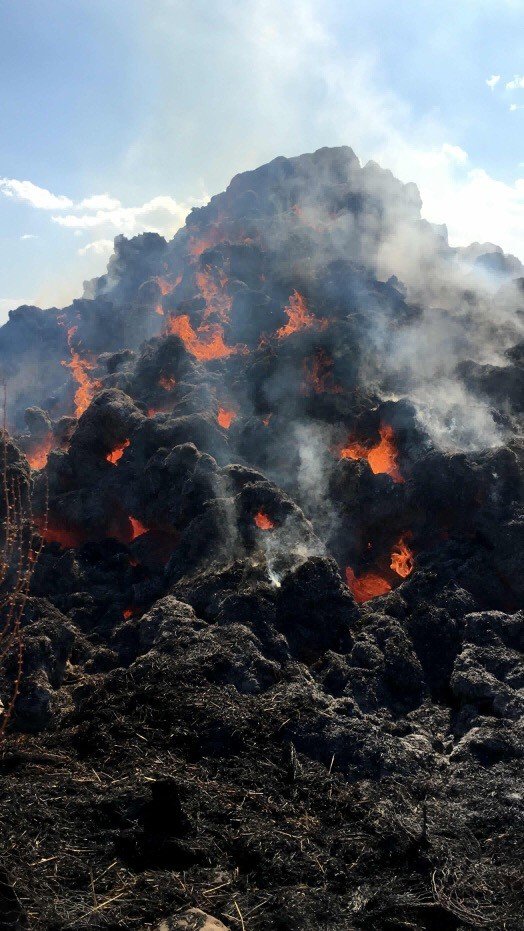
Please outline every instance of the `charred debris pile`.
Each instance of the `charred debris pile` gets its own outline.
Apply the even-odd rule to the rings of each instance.
[[[31,506],[35,549],[42,542],[23,619],[24,675],[2,750],[0,928],[55,931],[196,926],[201,919],[179,917],[194,906],[240,931],[521,928],[523,793],[520,779],[524,749],[522,442],[524,274],[519,262],[490,243],[452,249],[444,229],[422,221],[419,192],[371,162],[363,167],[348,147],[275,161],[234,178],[226,191],[192,213],[170,243],[154,233],[118,239],[105,276],[86,283],[84,296],[62,310],[19,306],[0,330],[0,364],[7,384],[9,465]],[[9,695],[18,669],[14,649],[2,668],[2,688]]]

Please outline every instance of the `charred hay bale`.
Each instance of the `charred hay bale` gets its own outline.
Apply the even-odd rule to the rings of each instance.
[[[155,603],[151,609],[140,617],[136,617],[125,621],[115,628],[111,638],[111,645],[117,652],[122,663],[128,665],[141,655],[153,649],[176,656],[182,651],[186,651],[207,623],[196,617],[192,607],[171,596],[166,596]]]
[[[221,483],[217,463],[211,456],[201,453],[193,443],[183,443],[170,450],[160,449],[148,460],[137,488],[137,510],[133,512],[139,514],[148,526],[154,526],[175,531],[188,523],[200,514],[205,504],[221,494]]]
[[[168,450],[181,445],[192,443],[202,452],[214,457],[220,463],[226,463],[230,458],[226,440],[211,414],[198,413],[181,417],[169,416],[162,418],[145,418],[133,437],[132,447],[127,458],[130,465],[138,476],[152,455],[162,448]]]
[[[484,767],[491,767],[524,759],[524,729],[521,721],[498,720],[480,715],[472,720],[471,725],[464,735],[458,740],[450,755],[450,762],[455,765],[466,763],[475,768],[479,763]]]
[[[43,439],[49,435],[51,428],[51,422],[46,412],[39,408],[35,407],[30,407],[25,410],[24,418],[31,436],[37,439]]]
[[[454,695],[460,702],[472,705],[478,709],[479,713],[487,713],[500,717],[518,720],[524,713],[524,663],[522,655],[505,647],[501,643],[499,647],[492,645],[482,647],[466,645],[455,662],[451,682],[451,687]]]
[[[497,611],[486,611],[475,613],[467,614],[465,618],[465,638],[468,642],[479,646],[498,645],[502,642],[507,647],[516,651],[524,652],[524,612],[520,611],[512,615]]]
[[[253,349],[259,344],[261,337],[264,333],[273,332],[286,324],[288,318],[283,309],[282,304],[261,291],[239,286],[233,297],[229,321],[224,330],[226,342],[232,345],[241,343]]]
[[[227,564],[244,551],[238,533],[235,507],[232,499],[216,498],[215,500],[206,502],[200,514],[191,520],[182,533],[176,550],[173,554],[166,568],[166,580],[172,585],[184,576],[214,565]]]
[[[399,622],[380,614],[371,614],[366,617],[365,626],[355,637],[355,642],[348,658],[349,674],[343,694],[354,699],[364,711],[376,710],[379,706],[389,708],[396,713],[407,713],[420,705],[426,696],[426,689],[423,670],[412,643],[404,628]]]
[[[417,572],[404,583],[401,589],[380,599],[381,609],[387,615],[397,617],[407,632],[423,671],[424,681],[433,698],[441,699],[449,697],[449,683],[455,660],[461,650],[464,631],[464,617],[476,606],[472,595],[454,582],[449,582],[424,566],[417,566]],[[362,608],[366,616],[374,612],[373,603]]]
[[[160,379],[173,379],[177,384],[183,381],[193,385],[202,382],[203,372],[201,368],[188,353],[181,338],[173,334],[149,340],[143,346],[135,368],[132,384],[132,391],[134,396],[151,400],[151,393],[163,392],[160,383]]]
[[[103,457],[128,440],[140,425],[144,418],[130,397],[117,389],[113,388],[100,392],[82,415],[71,441],[71,453],[72,458],[90,456],[98,454]]]
[[[24,732],[35,733],[47,727],[51,722],[58,710],[58,704],[55,693],[50,684],[48,676],[44,669],[40,667],[38,671],[23,676],[21,682],[12,722],[15,729]]]
[[[24,624],[24,674],[32,674],[42,669],[46,674],[52,687],[56,689],[62,684],[67,663],[72,653],[75,640],[75,631],[73,626],[63,614],[46,599],[30,599],[28,609],[30,620]]]
[[[277,597],[276,625],[285,635],[292,647],[300,655],[312,659],[329,649],[341,653],[349,652],[353,643],[352,631],[359,615],[355,602],[340,577],[337,566],[333,560],[325,557],[311,557],[284,576]]]

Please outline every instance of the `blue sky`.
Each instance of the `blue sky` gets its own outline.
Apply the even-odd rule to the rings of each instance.
[[[83,280],[103,271],[114,235],[152,229],[172,236],[190,206],[223,189],[234,174],[282,154],[293,155],[325,145],[350,144],[363,161],[373,157],[403,179],[419,183],[428,220],[448,223],[452,243],[491,239],[524,259],[524,79],[524,0],[448,0],[393,3],[374,0],[111,0],[0,0],[0,316],[20,301],[61,304],[80,293]]]

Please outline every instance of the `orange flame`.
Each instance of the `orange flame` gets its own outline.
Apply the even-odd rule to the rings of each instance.
[[[303,365],[304,380],[303,393],[310,387],[315,393],[321,394],[325,393],[338,394],[342,393],[343,388],[335,383],[332,371],[333,365],[333,360],[324,349],[317,349],[313,357],[304,360]]]
[[[53,448],[53,444],[54,440],[52,434],[48,433],[44,439],[29,453],[25,455],[32,470],[39,470],[45,467],[49,454]]]
[[[217,420],[220,426],[225,429],[229,429],[232,423],[237,417],[237,413],[233,410],[228,410],[224,408],[220,407],[217,416]]]
[[[106,455],[106,460],[111,463],[116,465],[116,464],[121,458],[125,450],[130,444],[130,440],[126,439],[123,444],[120,445]]]
[[[174,389],[176,385],[176,380],[171,376],[161,375],[159,379],[159,386],[165,390],[170,391]]]
[[[200,361],[208,361],[227,357],[238,352],[245,351],[241,346],[231,347],[226,345],[223,336],[223,327],[219,324],[213,324],[201,325],[196,332],[192,326],[188,314],[175,317],[170,317],[167,326],[168,332],[179,336],[183,341],[187,351]]]
[[[404,536],[401,536],[391,552],[391,560],[390,567],[399,575],[404,578],[408,577],[412,573],[414,566],[414,556],[407,544]]]
[[[266,531],[272,530],[275,526],[275,522],[263,511],[260,509],[254,517],[254,522],[257,527],[261,530]]]
[[[131,525],[132,531],[131,540],[134,540],[145,533],[148,532],[148,528],[143,525],[140,521],[133,517],[129,515],[129,521]]]
[[[398,453],[395,442],[394,432],[391,426],[387,424],[381,424],[379,431],[381,439],[377,445],[369,449],[357,441],[351,442],[340,451],[340,458],[361,459],[367,460],[374,474],[387,474],[397,483],[403,483],[404,479],[400,472],[398,465]]]
[[[172,282],[163,277],[159,276],[155,278],[155,280],[160,290],[162,296],[165,296],[169,294],[181,283],[183,275],[179,274],[176,279]]]
[[[357,603],[362,603],[380,595],[384,595],[391,590],[391,585],[381,576],[377,573],[372,571],[368,572],[357,578],[352,568],[348,566],[345,571],[347,585],[352,593],[354,598]]]
[[[211,315],[215,315],[217,319],[224,323],[229,321],[232,301],[231,297],[225,290],[228,280],[223,271],[219,270],[215,272],[218,282],[215,278],[208,266],[196,274],[196,283],[206,303],[206,309],[204,313],[204,320],[207,320]]]
[[[328,324],[328,320],[318,318],[309,313],[304,297],[295,289],[289,299],[289,304],[283,309],[288,317],[288,323],[284,326],[278,329],[276,334],[278,338],[282,338],[306,328],[316,327],[323,330]]]
[[[190,237],[188,248],[189,253],[193,258],[197,258],[207,249],[219,244],[224,238],[224,233],[222,230],[220,225],[216,225],[209,228],[206,232],[206,238],[197,238],[193,236]]]
[[[73,326],[68,329],[67,334],[67,339],[72,359],[68,362],[64,361],[61,364],[70,369],[74,380],[78,386],[74,396],[75,412],[77,419],[82,415],[89,405],[100,384],[96,381],[91,379],[88,373],[94,367],[94,363],[88,359],[82,359],[80,355],[74,348],[72,342],[74,336],[77,330],[77,326]]]

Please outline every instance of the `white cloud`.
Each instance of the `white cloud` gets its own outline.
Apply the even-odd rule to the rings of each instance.
[[[20,240],[23,241],[36,239],[39,237],[35,234],[22,234],[24,235],[20,236]]]
[[[490,78],[486,80],[486,83],[489,88],[493,91],[495,87],[499,82],[501,79],[501,75],[497,74],[493,74]]]
[[[113,250],[113,240],[109,239],[102,239],[93,241],[78,249],[77,251],[79,255],[83,256],[89,253],[97,255],[109,255]]]
[[[4,196],[25,202],[38,209],[50,210],[65,209],[72,207],[73,203],[70,199],[62,195],[56,195],[44,188],[38,186],[27,180],[23,181],[14,179],[0,178],[0,191]]]
[[[452,162],[463,164],[467,162],[469,157],[467,152],[458,146],[445,143],[442,146],[442,153]]]
[[[511,90],[520,89],[524,89],[524,76],[515,75],[513,79],[506,84],[506,89]]]
[[[509,107],[510,112],[514,112],[518,110],[523,109],[523,107],[522,105],[518,105],[514,103],[511,103]]]
[[[112,197],[107,193],[98,195],[94,195],[84,199],[78,205],[80,208],[97,210],[112,210],[121,206],[121,202],[116,198]]]
[[[51,217],[53,221],[63,227],[76,230],[88,229],[113,230],[129,235],[135,235],[146,230],[156,232],[162,235],[171,236],[182,226],[189,211],[194,204],[180,203],[170,196],[165,195],[156,197],[137,207],[127,207],[120,206],[109,209],[97,209],[94,214],[89,213],[60,215]],[[204,203],[208,198],[198,199],[198,203]]]

